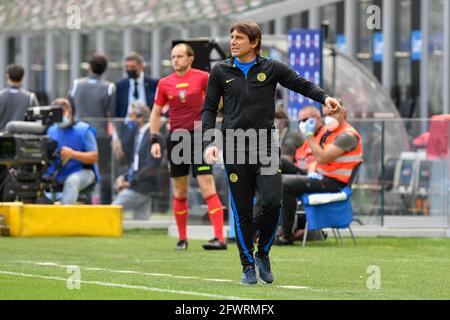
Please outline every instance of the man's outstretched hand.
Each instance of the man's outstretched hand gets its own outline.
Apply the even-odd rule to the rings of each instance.
[[[340,112],[342,109],[342,107],[337,99],[330,97],[328,97],[325,101],[324,115],[329,115]]]

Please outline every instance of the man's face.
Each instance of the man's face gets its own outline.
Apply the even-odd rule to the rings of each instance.
[[[64,108],[63,112],[63,116],[67,117],[67,119],[71,122],[73,122],[73,116],[72,109],[70,108]]]
[[[59,128],[63,129],[71,127],[71,126],[73,123],[73,114],[72,109],[67,107],[63,107],[63,118],[61,122],[57,124]]]
[[[127,73],[132,70],[136,71],[137,76],[139,77],[144,68],[144,65],[141,64],[136,61],[132,60],[128,60],[130,61],[125,61],[125,69]]]
[[[135,113],[136,112],[131,111],[129,114],[129,120],[133,122],[136,122],[137,121],[137,117]]]
[[[320,118],[314,110],[307,108],[309,109],[303,109],[299,111],[298,118],[299,122],[304,122],[309,119],[311,118],[315,118],[316,120],[316,130],[318,129],[321,123],[320,122]]]
[[[187,70],[187,69],[191,67],[193,61],[193,57],[189,57],[184,46],[179,46],[172,49],[172,51],[171,60],[174,71],[179,72],[183,72]]]
[[[300,121],[304,121],[310,118],[316,118],[317,116],[317,114],[313,111],[315,110],[307,109],[303,109],[305,110],[301,110],[298,115],[298,120]]]
[[[246,34],[238,32],[239,31],[235,30],[231,33],[230,45],[231,53],[232,57],[235,57],[240,58],[245,56],[248,54],[253,52],[257,45],[257,39],[254,44],[250,42],[249,38]]]
[[[137,126],[139,128],[145,124],[145,119],[141,116],[137,116],[135,112],[133,111],[131,111],[129,115],[129,120],[135,123]]]

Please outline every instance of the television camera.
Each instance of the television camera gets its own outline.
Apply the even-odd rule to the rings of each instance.
[[[63,113],[62,107],[58,106],[45,106],[43,107],[33,107],[28,109],[25,116],[25,121],[12,121],[7,124],[6,128],[6,132],[0,133],[0,165],[6,165],[10,174],[7,180],[9,181],[7,198],[16,201],[21,201],[25,203],[35,203],[37,199],[41,196],[46,187],[47,182],[43,179],[43,175],[47,170],[52,160],[55,156],[55,152],[57,148],[57,142],[46,135],[47,130],[51,125],[62,121]]]

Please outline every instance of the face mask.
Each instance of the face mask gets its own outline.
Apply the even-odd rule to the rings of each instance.
[[[132,130],[136,128],[137,127],[137,123],[135,119],[131,120],[130,118],[127,123],[127,125],[128,129]]]
[[[62,122],[58,123],[58,127],[61,128],[66,128],[70,126],[71,126],[71,122],[67,116],[63,116]]]
[[[329,116],[326,116],[325,119],[325,125],[326,125],[328,130],[331,131],[335,131],[339,126],[339,121],[333,117]]]
[[[302,135],[306,137],[306,123],[309,119],[314,118],[312,117],[310,118],[304,118],[304,119],[299,121],[299,129],[302,134]]]
[[[137,79],[138,77],[138,75],[137,70],[131,69],[130,70],[126,70],[126,72],[129,78],[132,79]]]
[[[306,136],[306,121],[302,122],[299,122],[299,129],[302,135],[305,136]]]

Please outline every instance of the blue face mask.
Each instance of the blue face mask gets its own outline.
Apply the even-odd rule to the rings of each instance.
[[[61,128],[65,128],[70,127],[72,123],[71,122],[67,116],[63,116],[62,122],[58,123],[58,127]]]
[[[128,128],[131,130],[135,129],[137,126],[137,124],[135,120],[129,120],[127,124]]]

